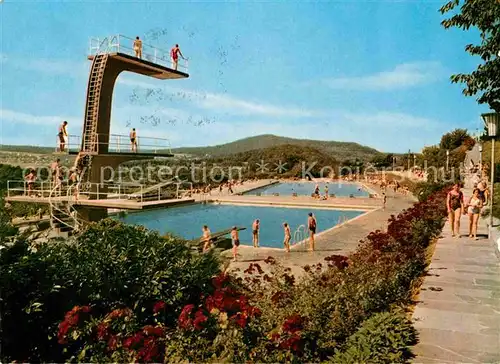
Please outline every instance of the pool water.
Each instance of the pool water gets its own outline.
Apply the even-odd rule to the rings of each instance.
[[[356,197],[369,197],[369,193],[361,185],[354,183],[347,183],[333,182],[329,183],[323,182],[319,183],[311,182],[286,182],[275,184],[250,191],[245,194],[254,195],[258,193],[265,195],[270,195],[274,193],[278,193],[281,195],[292,195],[293,193],[297,193],[297,195],[305,195],[310,196],[314,191],[317,183],[319,187],[321,196],[325,194],[325,185],[328,185],[328,193],[341,197],[341,196],[346,197],[350,196],[351,194]]]
[[[260,219],[260,246],[279,248],[283,248],[283,222],[287,222],[290,226],[293,238],[298,227],[303,224],[302,231],[307,225],[308,212],[312,212],[317,220],[317,233],[328,229],[343,221],[351,219],[364,213],[364,211],[321,209],[289,208],[277,207],[209,204],[196,204],[167,209],[146,211],[138,213],[133,213],[116,218],[126,223],[131,224],[142,225],[150,229],[156,230],[163,234],[168,232],[186,239],[198,239],[202,234],[202,226],[207,224],[212,233],[229,229],[233,226],[246,227],[246,230],[240,231],[240,242],[245,245],[252,245],[252,224],[255,219]],[[296,242],[308,237],[303,234],[297,234]]]

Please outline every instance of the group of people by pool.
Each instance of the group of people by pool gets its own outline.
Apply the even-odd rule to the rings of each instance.
[[[309,245],[309,251],[315,251],[315,236],[317,228],[317,222],[315,217],[311,211],[308,215]],[[202,234],[201,241],[203,244],[203,252],[205,253],[209,251],[213,246],[214,239],[208,226],[204,225],[202,228]],[[233,226],[230,233],[232,242],[232,249],[233,261],[237,261],[238,249],[240,245],[239,234],[239,230],[237,226]],[[253,248],[259,248],[260,224],[260,219],[255,219],[252,224],[252,238]],[[290,243],[292,238],[291,234],[290,225],[284,221],[282,225],[284,234],[283,245],[286,252],[290,252]]]
[[[460,238],[460,220],[462,215],[468,215],[469,219],[469,238],[473,238],[477,241],[477,230],[479,217],[482,207],[487,204],[488,198],[488,190],[485,182],[481,181],[474,189],[471,197],[466,201],[458,183],[453,186],[452,190],[448,193],[446,202],[449,219],[451,227],[452,236]]]

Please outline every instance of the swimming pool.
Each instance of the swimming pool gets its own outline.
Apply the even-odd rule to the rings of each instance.
[[[198,239],[202,234],[202,226],[206,224],[213,233],[228,229],[235,225],[239,227],[246,227],[245,231],[240,231],[240,242],[245,245],[252,245],[252,235],[251,231],[252,223],[255,219],[260,219],[261,223],[260,236],[260,246],[278,248],[282,248],[283,236],[283,222],[287,222],[290,226],[293,238],[295,232],[300,225],[306,226],[308,212],[313,212],[317,220],[317,233],[328,229],[338,224],[342,219],[346,220],[362,215],[364,211],[278,207],[212,204],[195,204],[160,210],[153,210],[130,214],[116,218],[128,224],[142,225],[150,229],[156,230],[163,234],[169,232],[186,239]],[[297,235],[298,242],[307,236]]]
[[[260,188],[248,192],[245,194],[254,195],[259,193],[263,195],[270,195],[278,192],[281,195],[292,195],[293,193],[297,193],[297,195],[305,195],[310,196],[314,191],[316,184],[319,186],[321,195],[325,195],[325,185],[328,185],[328,193],[341,197],[349,197],[351,194],[356,197],[369,197],[369,192],[364,189],[361,185],[354,183],[350,183],[332,182],[328,183],[324,182],[317,183],[313,182],[281,182],[272,185]]]

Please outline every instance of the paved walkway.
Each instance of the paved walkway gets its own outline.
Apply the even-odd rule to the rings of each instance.
[[[249,263],[262,261],[269,256],[273,256],[275,258],[285,266],[291,268],[294,275],[299,276],[303,274],[302,266],[314,264],[322,261],[326,257],[335,254],[347,254],[356,248],[360,240],[366,237],[369,233],[378,229],[382,230],[386,229],[388,219],[391,215],[396,214],[412,205],[414,201],[411,197],[398,194],[388,190],[387,193],[387,207],[384,211],[381,207],[375,210],[369,212],[340,226],[320,234],[316,237],[316,250],[313,252],[308,252],[304,243],[300,243],[293,247],[290,253],[286,253],[283,249],[260,248],[256,248],[245,246],[240,246],[238,261],[230,264],[227,271],[233,271],[236,269],[243,270],[247,268]],[[381,192],[377,187],[369,186],[377,192]],[[224,254],[230,254],[229,251]]]
[[[415,363],[500,363],[500,261],[495,254],[493,242],[487,239],[486,220],[480,220],[479,233],[480,239],[476,241],[467,237],[468,229],[468,217],[462,216],[461,238],[451,238],[450,224],[446,222],[441,239],[438,240],[429,270],[429,274],[425,279],[414,314],[415,325],[419,332],[420,342],[414,349],[416,355]],[[472,190],[463,190],[467,199]]]

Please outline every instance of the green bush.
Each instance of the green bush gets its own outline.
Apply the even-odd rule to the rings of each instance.
[[[28,243],[21,241],[4,250],[0,258],[2,273],[0,278],[2,322],[2,354],[6,359],[29,361],[61,361],[66,359],[56,337],[59,323],[67,311],[78,305],[91,305],[95,311],[111,309],[115,307],[127,306],[133,309],[138,321],[145,324],[152,318],[142,310],[151,307],[160,300],[165,302],[167,310],[166,323],[174,321],[183,305],[196,299],[209,288],[210,279],[219,271],[219,263],[212,254],[193,255],[183,241],[172,238],[164,238],[141,227],[128,226],[109,219],[92,225],[73,241],[54,243],[42,245],[36,252],[30,252]]]
[[[408,350],[408,346],[416,344],[417,338],[417,333],[411,322],[403,312],[395,311],[397,312],[385,312],[377,313],[367,320],[363,322],[357,332],[348,338],[342,349],[336,351],[335,355],[331,358],[329,362],[338,364],[369,363],[406,363],[413,357],[412,353]]]

